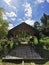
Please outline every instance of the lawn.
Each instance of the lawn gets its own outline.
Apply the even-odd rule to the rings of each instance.
[[[17,64],[18,63],[12,63],[4,62],[0,62],[0,65],[23,65],[21,63]],[[23,64],[26,65],[49,65],[49,61],[44,64],[35,64],[34,62],[30,63],[28,62],[27,64],[27,62]]]

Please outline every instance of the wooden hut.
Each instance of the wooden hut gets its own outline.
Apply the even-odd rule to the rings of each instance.
[[[8,35],[9,39],[12,35],[13,38],[17,37],[15,36],[18,35],[22,32],[25,32],[29,34],[30,35],[39,37],[39,31],[33,27],[29,25],[24,22],[15,27],[10,30],[9,30]]]

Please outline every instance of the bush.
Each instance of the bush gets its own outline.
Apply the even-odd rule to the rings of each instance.
[[[37,45],[38,44],[38,40],[37,37],[34,37],[34,44]]]
[[[44,49],[48,50],[49,48],[49,37],[45,37],[40,39],[40,43],[42,44]]]
[[[40,41],[40,42],[45,44],[49,44],[49,37],[43,37],[45,38],[41,38]]]
[[[13,47],[13,43],[14,44],[12,37],[9,41],[8,39],[8,44],[10,45],[10,49],[14,48]]]

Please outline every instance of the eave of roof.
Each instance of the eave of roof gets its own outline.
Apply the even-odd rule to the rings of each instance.
[[[16,26],[10,30],[9,29],[9,33],[10,31],[15,29],[24,24],[28,26],[34,30],[38,32],[40,32],[32,26],[24,22]]]

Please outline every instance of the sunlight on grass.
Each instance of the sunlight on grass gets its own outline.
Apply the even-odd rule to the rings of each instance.
[[[0,62],[0,65],[21,65],[21,62],[20,64],[12,63],[4,62]]]
[[[12,63],[4,62],[0,62],[0,65],[22,65],[22,63],[16,64],[18,63]],[[49,65],[49,61],[44,64],[35,64],[34,62],[28,63],[27,62],[23,64],[26,65]]]
[[[44,64],[45,65],[49,65],[49,61]]]

